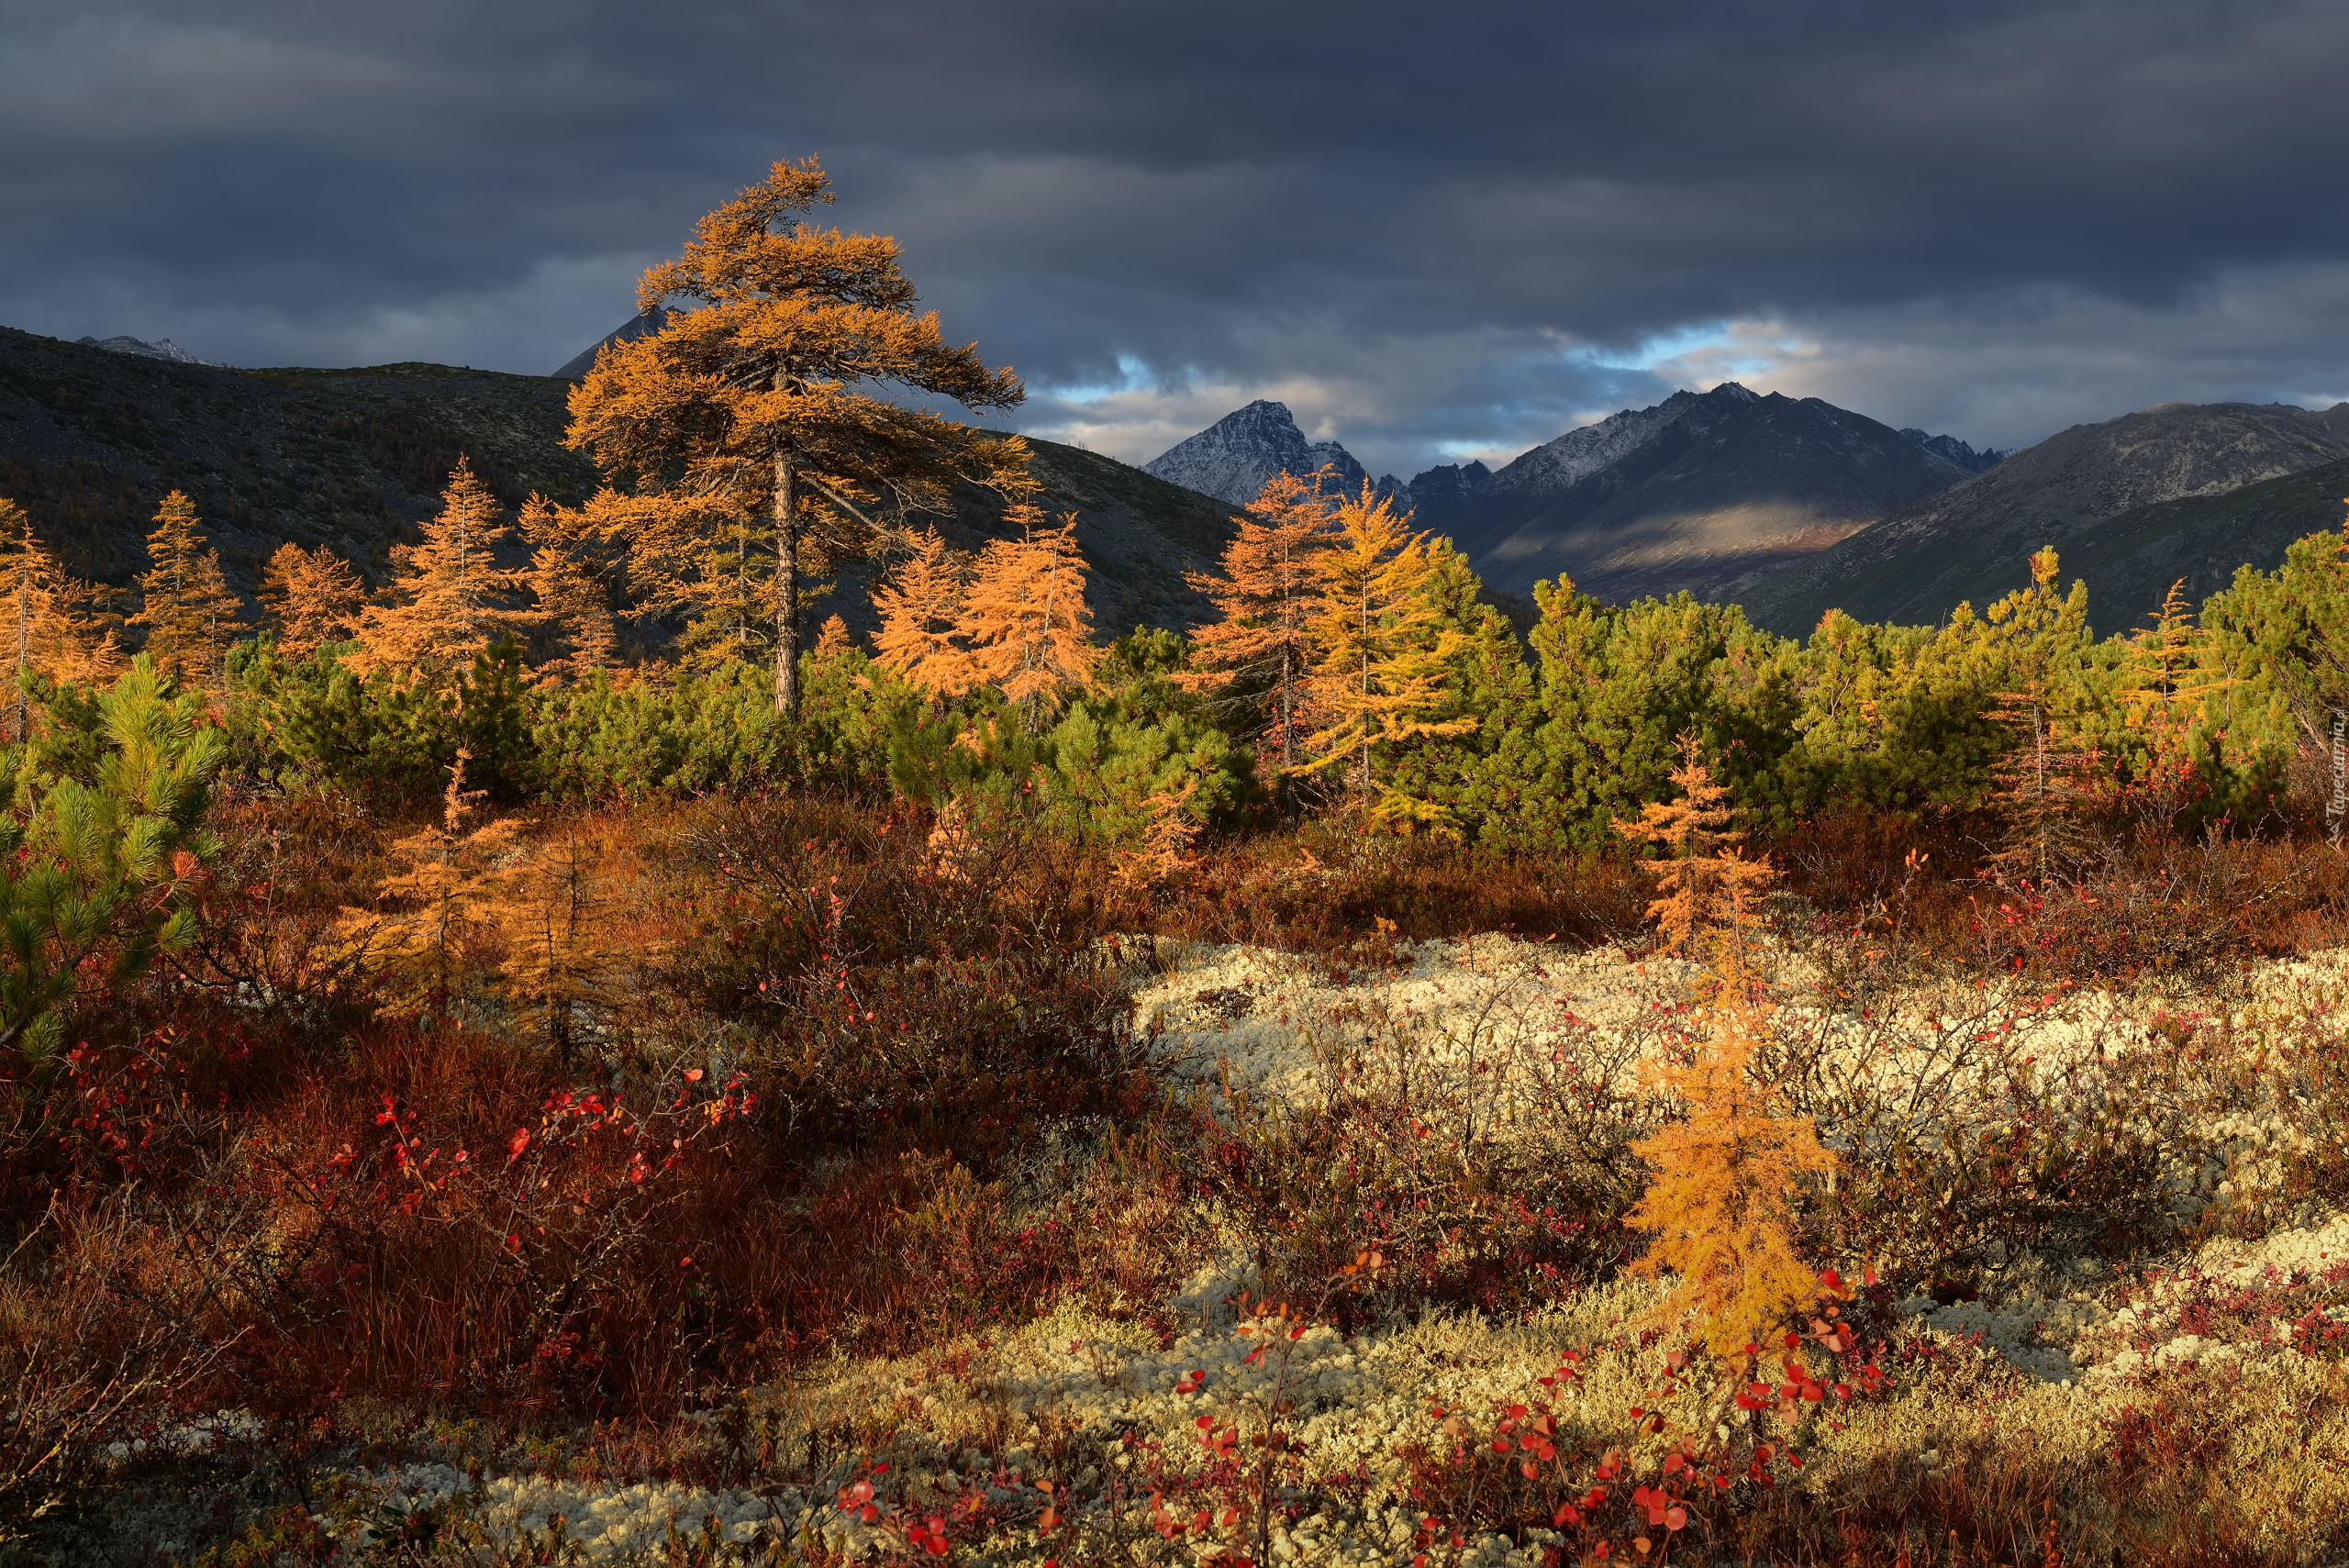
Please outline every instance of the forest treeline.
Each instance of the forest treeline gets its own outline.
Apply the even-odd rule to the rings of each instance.
[[[797,717],[779,711],[757,623],[739,611],[772,584],[724,584],[728,636],[688,635],[671,659],[624,663],[606,584],[540,505],[518,519],[534,550],[527,569],[499,567],[496,549],[518,526],[463,465],[386,590],[370,598],[349,563],[289,543],[277,552],[257,608],[230,594],[184,495],[162,498],[137,604],[127,615],[60,571],[20,509],[1,501],[0,602],[16,621],[6,702],[19,803],[93,740],[94,694],[127,667],[133,639],[169,683],[206,695],[234,763],[254,776],[419,803],[438,797],[462,751],[473,784],[505,801],[589,801],[774,783],[930,803],[1032,795],[1070,835],[1129,854],[1176,854],[1197,833],[1312,815],[1508,848],[1592,848],[1669,787],[1681,737],[1691,736],[1750,826],[1771,830],[1832,806],[1947,814],[2004,806],[2013,851],[2042,873],[2066,852],[2065,825],[2154,814],[2166,822],[2247,821],[2280,808],[2295,755],[2322,750],[2342,680],[2349,549],[2340,533],[2311,533],[2275,573],[2246,570],[2198,609],[2174,595],[2132,633],[2093,639],[2086,584],[2062,584],[2054,550],[2034,559],[2032,586],[1932,628],[1866,625],[1833,613],[1799,643],[1686,595],[1610,606],[1562,582],[1539,588],[1540,619],[1520,640],[1459,553],[1375,496],[1329,495],[1322,476],[1281,476],[1241,517],[1219,572],[1199,579],[1219,617],[1188,636],[1145,629],[1104,645],[1095,638],[1072,522],[1014,507],[1022,534],[964,556],[925,531],[874,593],[882,627],[871,649],[854,647],[837,616],[796,661],[804,699]]]

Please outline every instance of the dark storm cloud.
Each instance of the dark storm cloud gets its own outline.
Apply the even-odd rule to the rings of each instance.
[[[1523,447],[1589,415],[1726,374],[2004,444],[2171,396],[2333,396],[2349,385],[2349,208],[2338,201],[2332,96],[2349,61],[2349,16],[2332,0],[2297,4],[1869,4],[1401,6],[1197,4],[704,6],[659,13],[611,4],[40,5],[0,3],[1,322],[58,333],[169,335],[205,356],[248,363],[429,358],[543,372],[625,316],[635,275],[773,158],[819,151],[838,180],[843,225],[896,233],[949,331],[1019,367],[1038,394],[1028,421],[1139,459],[1252,395],[1279,395],[1378,467]]]

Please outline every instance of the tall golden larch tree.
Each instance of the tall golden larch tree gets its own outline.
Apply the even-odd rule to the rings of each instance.
[[[2090,645],[2086,584],[2076,580],[2068,593],[2060,590],[2058,552],[2052,546],[2036,551],[2031,561],[2032,584],[1993,602],[1978,633],[1988,654],[2003,664],[2005,685],[1992,697],[1990,716],[2009,740],[1991,771],[1998,787],[1995,802],[2009,818],[2003,846],[1990,860],[2004,872],[2042,881],[2074,866],[2089,846],[2085,818],[2102,791],[2096,776],[2102,762],[2088,747],[2079,673]]]
[[[1176,684],[1193,690],[1222,694],[1221,702],[1253,705],[1276,765],[1285,816],[1295,814],[1291,774],[1297,766],[1305,678],[1313,662],[1312,623],[1321,597],[1320,559],[1329,545],[1331,500],[1321,493],[1330,470],[1308,477],[1283,473],[1268,480],[1245,514],[1234,519],[1239,531],[1222,553],[1219,573],[1187,573],[1188,584],[1213,602],[1219,618],[1192,633],[1190,668],[1175,673]]]
[[[128,622],[148,628],[144,650],[161,668],[184,683],[208,687],[218,684],[228,650],[241,628],[242,601],[227,585],[217,550],[208,550],[193,502],[176,488],[164,498],[154,519],[157,526],[147,540],[152,568],[138,578],[142,606]]]
[[[516,1024],[541,1034],[561,1062],[571,1062],[582,1024],[593,1027],[617,1010],[621,973],[651,956],[624,921],[627,906],[614,871],[626,856],[625,836],[613,836],[592,818],[570,814],[550,821],[540,838],[518,854],[506,852],[487,911],[503,930],[507,956],[501,966]]]
[[[1474,731],[1475,718],[1439,719],[1453,677],[1451,661],[1465,643],[1431,594],[1433,570],[1427,535],[1411,533],[1408,517],[1365,483],[1359,495],[1341,500],[1332,515],[1330,545],[1319,556],[1319,593],[1310,629],[1317,660],[1306,684],[1312,720],[1318,727],[1306,741],[1313,756],[1301,773],[1349,766],[1358,804],[1371,817],[1408,821],[1432,819],[1433,807],[1392,787],[1378,775],[1378,759],[1403,741]]]
[[[615,490],[585,517],[638,517],[640,556],[675,562],[707,553],[708,543],[757,511],[765,512],[773,541],[771,595],[777,710],[797,716],[803,550],[811,545],[832,560],[859,554],[890,522],[884,509],[937,509],[953,481],[969,479],[1016,491],[1025,487],[1025,444],[988,435],[885,395],[902,388],[985,414],[1017,407],[1025,393],[1010,370],[989,371],[973,345],[949,347],[933,314],[920,317],[894,239],[814,228],[805,215],[832,200],[829,178],[814,161],[774,163],[767,178],[702,219],[684,255],[644,274],[639,299],[647,307],[676,296],[694,302],[657,332],[606,350],[571,401],[570,445],[591,452]]]
[[[267,565],[259,595],[268,622],[276,633],[278,649],[291,661],[306,661],[326,644],[348,639],[357,628],[365,609],[365,587],[352,565],[323,544],[310,550],[290,541],[281,545]]]
[[[968,649],[969,673],[974,681],[996,686],[1011,705],[1021,709],[1031,731],[1057,706],[1063,690],[1088,685],[1099,654],[1092,640],[1093,617],[1085,600],[1087,569],[1075,541],[1076,515],[1065,514],[1058,526],[1047,526],[1041,510],[1025,502],[1008,509],[1006,519],[1021,527],[1020,539],[990,540],[974,564],[956,634]]]
[[[677,643],[680,663],[687,669],[708,669],[730,662],[758,664],[772,658],[775,627],[775,557],[762,521],[753,510],[746,509],[714,519],[707,538],[697,540],[683,562],[670,562],[659,548],[660,530],[629,559],[631,573],[644,584],[646,606],[661,613],[684,613],[687,623]],[[801,587],[796,596],[803,602],[810,595]]]
[[[966,560],[950,549],[941,535],[930,528],[917,538],[912,554],[872,596],[881,622],[875,639],[878,662],[936,695],[951,697],[968,688],[972,674],[970,654],[955,641],[964,616]]]
[[[422,523],[423,540],[391,551],[398,572],[383,602],[366,608],[358,629],[359,649],[351,662],[361,671],[409,670],[430,679],[443,679],[467,669],[497,636],[527,625],[531,617],[514,607],[521,573],[496,566],[492,546],[511,537],[501,506],[462,456],[444,492],[441,512]]]

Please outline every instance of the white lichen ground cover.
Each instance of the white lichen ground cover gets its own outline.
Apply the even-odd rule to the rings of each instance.
[[[993,1523],[982,1535],[957,1529],[957,1561],[1008,1564],[1105,1559],[1147,1486],[1136,1444],[1156,1444],[1179,1465],[1198,1454],[1201,1418],[1257,1432],[1279,1399],[1309,1474],[1352,1476],[1277,1532],[1275,1556],[1285,1562],[1408,1562],[1420,1511],[1407,1499],[1405,1446],[1431,1437],[1431,1409],[1485,1410],[1523,1398],[1570,1347],[1589,1352],[1572,1417],[1588,1436],[1628,1430],[1623,1413],[1660,1377],[1664,1347],[1620,1339],[1621,1322],[1653,1298],[1653,1284],[1618,1281],[1523,1323],[1439,1316],[1344,1338],[1322,1324],[1263,1357],[1266,1336],[1225,1304],[1254,1284],[1243,1253],[1232,1250],[1187,1283],[1169,1305],[1186,1329],[1171,1341],[1069,1307],[991,1342],[972,1341],[913,1360],[836,1362],[790,1387],[756,1391],[744,1415],[781,1433],[836,1433],[830,1467],[807,1485],[713,1492],[662,1485],[601,1488],[521,1470],[473,1478],[449,1464],[411,1464],[361,1477],[374,1507],[412,1508],[456,1497],[491,1540],[562,1527],[590,1562],[623,1562],[713,1525],[726,1540],[810,1530],[874,1560],[908,1551],[905,1523],[978,1501]],[[2014,1258],[2004,1299],[1902,1302],[1914,1335],[1890,1396],[1810,1433],[1803,1485],[1825,1495],[1880,1474],[1887,1455],[1926,1471],[1995,1423],[2003,1441],[2048,1464],[2083,1463],[2102,1451],[2114,1413],[2144,1399],[2152,1380],[2225,1368],[2232,1398],[2262,1397],[2306,1413],[2296,1429],[2276,1432],[2273,1473],[2293,1474],[2285,1506],[2300,1521],[2349,1516],[2349,1465],[2287,1467],[2288,1451],[2349,1453],[2349,1416],[2331,1391],[2349,1325],[2349,1217],[2267,1205],[2287,1152],[2311,1136],[2289,1106],[2250,1097],[2165,1154],[2165,1179],[2187,1240],[2174,1255],[2117,1275],[2076,1258]],[[1642,1054],[1693,1016],[1686,969],[1483,938],[1397,947],[1391,964],[1341,978],[1325,966],[1249,948],[1161,950],[1137,981],[1137,1018],[1201,1091],[1308,1102],[1381,1051],[1407,1053],[1410,1071],[1506,1101],[1573,1064],[1632,1081]],[[2152,1032],[2163,1015],[2206,1013],[2231,1040],[2328,1004],[2345,973],[2339,955],[2253,971],[2225,1000],[2153,994],[2020,999],[1958,991],[1902,995],[1859,1019],[1789,1006],[1780,1017],[1829,1078],[1949,1111],[1968,1084],[2017,1070],[2066,1075],[2052,1104],[2096,1108],[2118,1059],[2173,1037]],[[1037,1529],[1043,1479],[1067,1486],[1066,1522],[1048,1539]],[[873,1522],[839,1505],[841,1492],[878,1463]],[[1466,1560],[1537,1563],[1542,1547],[1491,1539]]]

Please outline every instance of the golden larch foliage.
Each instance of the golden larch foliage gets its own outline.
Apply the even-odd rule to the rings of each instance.
[[[1265,754],[1274,764],[1285,816],[1294,816],[1295,798],[1290,775],[1297,765],[1305,677],[1313,662],[1311,628],[1321,593],[1320,557],[1329,546],[1331,501],[1321,493],[1330,470],[1303,478],[1284,473],[1271,478],[1243,515],[1234,519],[1239,532],[1223,551],[1218,574],[1188,573],[1189,585],[1210,597],[1219,618],[1192,633],[1190,668],[1174,674],[1175,683],[1190,690],[1225,695],[1223,703],[1246,703],[1257,706]]]
[[[138,578],[142,606],[128,622],[148,628],[144,648],[159,667],[183,684],[206,688],[217,686],[228,650],[241,628],[242,601],[228,587],[217,550],[208,550],[191,499],[175,489],[165,497],[154,519],[157,526],[146,541],[152,567]]]
[[[1342,499],[1330,516],[1331,539],[1316,560],[1320,587],[1310,628],[1316,661],[1305,685],[1315,731],[1306,740],[1313,759],[1298,771],[1308,773],[1350,763],[1357,808],[1371,818],[1405,821],[1433,820],[1440,814],[1433,805],[1408,795],[1379,776],[1378,761],[1397,744],[1417,739],[1464,733],[1477,728],[1474,718],[1433,718],[1448,695],[1452,673],[1447,662],[1464,643],[1431,595],[1432,566],[1427,535],[1409,531],[1409,515],[1396,513],[1390,497],[1375,496],[1366,481],[1358,495]]]
[[[1680,763],[1669,775],[1681,793],[1676,800],[1645,803],[1639,820],[1616,823],[1617,831],[1629,841],[1664,847],[1666,858],[1646,864],[1657,884],[1658,895],[1646,911],[1666,935],[1665,951],[1693,959],[1704,957],[1700,940],[1742,941],[1748,931],[1753,902],[1770,885],[1775,874],[1765,862],[1745,858],[1740,849],[1742,835],[1732,829],[1728,787],[1711,783],[1698,736],[1690,731],[1678,739]]]
[[[2191,743],[2196,730],[2214,721],[2213,704],[2233,684],[2210,656],[2210,640],[2206,630],[2196,624],[2194,605],[2185,595],[2185,578],[2172,584],[2150,627],[2139,628],[2130,639],[2121,682],[2121,695],[2127,723],[2143,736],[2146,755],[2139,784],[2141,797],[2159,812],[2174,812],[2183,802],[2196,773]]]
[[[1113,876],[1117,885],[1130,891],[1147,892],[1183,879],[1197,863],[1194,847],[1201,826],[1187,808],[1199,783],[1196,774],[1186,777],[1178,790],[1154,792],[1143,802],[1149,813],[1148,824],[1138,845],[1118,851]]]
[[[529,617],[538,628],[545,651],[535,671],[537,684],[547,686],[573,685],[617,664],[618,647],[618,623],[588,554],[561,511],[533,494],[521,512],[521,526],[534,553],[521,578],[534,606]]]
[[[721,494],[637,495],[607,485],[578,508],[558,506],[534,495],[520,518],[526,534],[540,549],[558,549],[593,585],[613,623],[616,646],[619,620],[685,623],[675,643],[677,664],[682,671],[705,673],[732,662],[757,664],[767,659],[773,642],[774,612],[774,558],[764,528],[740,496]]]
[[[1064,691],[1089,686],[1099,652],[1092,641],[1093,617],[1085,597],[1088,572],[1075,540],[1076,515],[1065,513],[1058,526],[1047,526],[1041,509],[1025,502],[1009,508],[1006,518],[1022,528],[1020,539],[990,540],[975,560],[956,632],[968,650],[969,668],[974,681],[996,686],[1012,706],[1021,709],[1031,731],[1057,706]]]
[[[455,999],[462,982],[473,972],[469,958],[473,946],[496,927],[496,904],[503,890],[501,862],[522,830],[519,818],[501,818],[468,831],[465,825],[483,792],[464,789],[464,771],[471,753],[459,750],[445,789],[441,820],[391,844],[390,852],[404,868],[382,880],[376,887],[377,902],[406,906],[390,912],[346,909],[342,928],[345,938],[368,962],[384,973],[393,995],[416,1007]]]
[[[392,550],[397,572],[384,602],[367,607],[359,628],[359,647],[351,663],[363,673],[382,669],[410,672],[434,681],[466,670],[496,637],[528,624],[531,617],[512,606],[521,573],[497,567],[491,547],[511,537],[501,506],[462,457],[445,489],[440,512],[422,523],[422,542]]]
[[[730,547],[746,588],[758,567],[771,626],[777,711],[797,715],[805,569],[864,554],[906,510],[940,510],[952,484],[964,479],[1025,494],[1025,446],[881,394],[906,387],[985,413],[1016,408],[1025,393],[1010,370],[989,371],[973,346],[950,347],[901,270],[894,239],[815,228],[805,215],[832,200],[829,178],[812,160],[774,164],[766,179],[701,219],[682,257],[647,271],[639,288],[643,307],[681,297],[696,306],[673,313],[661,331],[606,350],[571,400],[570,445],[590,450],[609,482],[650,519],[641,535],[656,575],[724,575]],[[729,536],[763,514],[773,549],[755,563],[742,540]]]
[[[827,618],[820,628],[813,651],[818,659],[836,658],[852,650],[852,639],[843,618],[837,613]]]
[[[1750,1371],[1757,1347],[1771,1346],[1790,1313],[1817,1296],[1820,1275],[1797,1252],[1796,1204],[1800,1179],[1831,1171],[1835,1157],[1820,1143],[1814,1121],[1789,1107],[1756,1062],[1770,1035],[1773,1006],[1752,962],[1756,901],[1775,878],[1766,862],[1744,858],[1728,824],[1724,790],[1711,783],[1693,736],[1683,739],[1679,801],[1648,806],[1640,822],[1618,824],[1625,838],[1669,851],[1656,869],[1660,895],[1650,907],[1679,951],[1709,957],[1701,1035],[1642,1067],[1643,1080],[1687,1112],[1631,1148],[1656,1173],[1629,1221],[1655,1237],[1636,1272],[1675,1276],[1675,1284],[1655,1313],[1673,1325],[1693,1320],[1698,1340],[1731,1364]]]
[[[0,613],[6,616],[7,654],[11,673],[6,739],[19,742],[28,736],[32,721],[27,684],[37,674],[60,682],[93,683],[112,676],[126,663],[114,631],[84,608],[93,590],[64,573],[35,534],[30,517],[12,501],[0,496]]]
[[[2007,684],[1992,700],[1991,717],[2010,737],[2004,754],[1994,765],[1995,802],[2008,819],[2002,847],[1990,860],[2004,873],[2043,880],[2073,867],[2087,848],[2083,817],[2099,797],[2099,759],[2084,745],[2073,709],[2078,701],[2077,666],[2087,641],[2086,586],[2076,581],[2068,595],[2059,590],[2060,558],[2054,548],[2043,548],[2031,558],[2032,584],[1995,602],[1987,612],[1985,634],[2005,657]]]
[[[936,696],[950,698],[967,689],[974,676],[969,654],[955,641],[963,618],[967,560],[951,549],[933,528],[918,535],[911,555],[872,596],[882,623],[875,637],[878,662]]]
[[[732,662],[756,665],[771,659],[776,632],[775,557],[763,523],[753,516],[718,521],[707,538],[654,573],[647,569],[671,556],[642,547],[630,556],[629,571],[651,585],[651,602],[665,604],[687,616],[687,623],[678,643],[683,666],[706,671]]]
[[[621,849],[587,819],[566,815],[496,873],[484,913],[504,930],[506,955],[501,970],[518,1024],[540,1035],[562,1061],[570,1062],[583,1029],[592,1029],[607,1021],[618,1005],[619,977],[629,962],[651,956],[626,937],[616,917],[622,905],[613,871]]]
[[[310,551],[290,541],[280,546],[268,563],[259,595],[268,622],[276,631],[278,648],[288,660],[305,662],[325,644],[348,640],[357,628],[365,607],[365,587],[352,565],[322,544]]]

